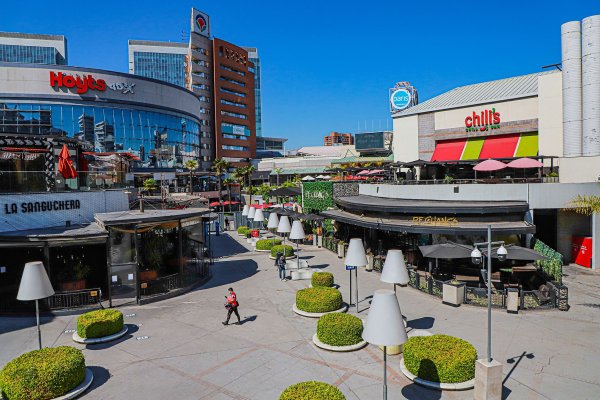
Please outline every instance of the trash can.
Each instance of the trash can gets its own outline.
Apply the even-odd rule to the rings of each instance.
[[[516,288],[507,288],[506,291],[507,291],[506,302],[507,312],[510,313],[516,314],[518,313],[519,305],[519,290]]]

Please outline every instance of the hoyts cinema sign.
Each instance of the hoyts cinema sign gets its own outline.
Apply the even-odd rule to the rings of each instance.
[[[81,76],[75,76],[66,74],[59,72],[50,71],[50,86],[60,88],[65,87],[70,89],[75,88],[78,94],[83,94],[91,90],[101,91],[104,92],[107,88],[106,82],[102,79],[96,79],[90,74]]]
[[[465,118],[465,124],[467,132],[476,131],[485,131],[500,128],[500,113],[495,110],[495,107],[490,110],[484,110],[479,113],[475,112]]]

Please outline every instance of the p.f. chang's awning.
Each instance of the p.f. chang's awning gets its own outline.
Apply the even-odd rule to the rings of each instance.
[[[472,160],[494,158],[533,157],[538,156],[538,137],[537,133],[525,133],[521,134],[515,134],[446,140],[437,142],[431,161],[447,161]]]

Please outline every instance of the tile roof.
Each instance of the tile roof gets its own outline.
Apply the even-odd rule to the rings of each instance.
[[[553,70],[497,80],[458,87],[428,100],[415,106],[393,114],[393,118],[447,109],[463,107],[478,104],[482,104],[528,97],[537,96],[538,88],[538,77],[544,75],[559,72],[555,70]]]

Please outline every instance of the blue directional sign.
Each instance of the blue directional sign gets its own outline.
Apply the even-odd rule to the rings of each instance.
[[[356,268],[356,266],[352,266],[346,265],[346,270],[355,270]]]

